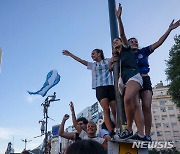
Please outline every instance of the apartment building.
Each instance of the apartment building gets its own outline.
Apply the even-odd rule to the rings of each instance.
[[[168,86],[164,86],[162,82],[158,83],[153,89],[152,109],[152,126],[151,130],[152,140],[155,141],[160,141],[162,142],[169,141],[174,143],[174,148],[175,146],[177,150],[180,151],[180,109],[176,107],[176,106],[172,101],[170,96],[168,93]]]

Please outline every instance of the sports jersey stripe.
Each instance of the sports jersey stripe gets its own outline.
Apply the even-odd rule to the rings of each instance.
[[[106,85],[109,85],[110,84],[109,80],[109,76],[110,74],[109,73],[111,72],[107,71],[105,73],[105,79]],[[108,70],[109,68],[108,62],[104,62],[106,63],[105,66],[105,70]]]

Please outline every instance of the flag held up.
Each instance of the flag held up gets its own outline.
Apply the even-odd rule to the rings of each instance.
[[[44,83],[42,88],[39,90],[35,92],[31,92],[29,91],[27,92],[31,95],[34,94],[32,95],[38,94],[42,96],[43,97],[45,96],[49,89],[50,89],[57,84],[60,80],[60,76],[56,70],[51,70],[47,75],[45,83]]]

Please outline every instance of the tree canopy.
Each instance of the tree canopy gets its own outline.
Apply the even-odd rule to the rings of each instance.
[[[175,43],[174,44],[172,47],[169,52],[169,58],[166,62],[167,68],[165,72],[166,72],[167,78],[170,82],[169,89],[169,93],[172,97],[172,100],[176,103],[179,108],[180,106],[180,35],[176,35],[174,38]]]

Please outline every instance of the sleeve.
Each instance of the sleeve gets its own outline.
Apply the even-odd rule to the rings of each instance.
[[[88,62],[87,69],[93,70],[93,67],[94,63],[90,62]]]
[[[144,54],[148,57],[150,54],[154,52],[155,51],[151,49],[151,45],[146,47],[145,47],[141,49]]]
[[[110,58],[106,58],[107,63],[110,65],[110,61],[111,59]]]
[[[107,130],[103,129],[101,129],[98,134],[98,138],[99,137],[103,138],[105,135],[109,135],[109,132]]]
[[[104,138],[98,137],[98,141],[100,144],[104,144],[102,143],[106,140]]]
[[[79,135],[80,138],[83,139],[87,139],[87,137],[88,137],[86,132],[83,130],[82,130]]]

